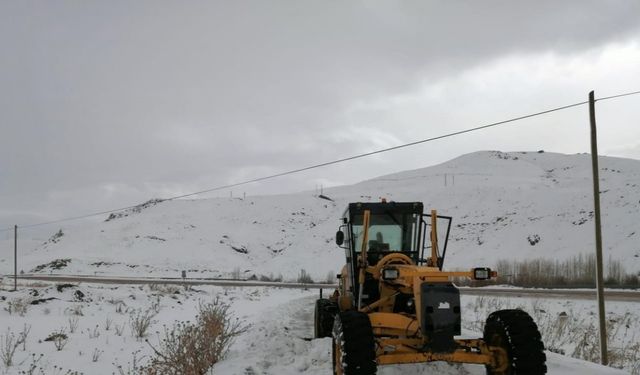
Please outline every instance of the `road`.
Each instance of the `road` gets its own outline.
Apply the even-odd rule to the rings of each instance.
[[[582,289],[520,289],[514,288],[510,289],[504,288],[494,288],[488,287],[476,288],[460,287],[461,294],[468,295],[482,295],[502,297],[527,297],[550,298],[571,299],[596,300],[596,290]],[[640,291],[622,290],[605,290],[604,295],[606,301],[640,302]]]
[[[312,284],[281,282],[269,282],[254,280],[204,279],[185,278],[187,279],[171,278],[119,277],[80,275],[40,275],[30,274],[28,275],[19,275],[17,279],[26,280],[56,282],[80,282],[110,284],[164,284],[187,285],[210,285],[236,287],[254,287],[259,286],[285,288],[310,289],[334,289],[336,284]],[[461,294],[503,297],[529,297],[596,300],[596,290],[580,289],[525,289],[484,287],[480,288],[460,287]],[[605,290],[605,299],[611,301],[640,302],[640,291],[620,290]],[[3,280],[13,282],[13,275],[5,275]]]

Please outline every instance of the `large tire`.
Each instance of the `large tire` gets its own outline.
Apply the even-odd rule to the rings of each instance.
[[[314,317],[314,337],[317,338],[331,337],[334,321],[334,317],[338,310],[337,304],[327,299],[318,299],[315,304]]]
[[[377,371],[375,341],[371,324],[367,314],[355,311],[345,311],[336,315],[333,330],[333,371],[334,375],[375,375]]]
[[[484,331],[484,340],[489,345],[503,348],[507,352],[508,366],[506,370],[500,371],[487,366],[487,375],[539,375],[546,374],[547,370],[543,343],[537,325],[527,313],[521,310],[501,310],[490,314],[487,319]]]

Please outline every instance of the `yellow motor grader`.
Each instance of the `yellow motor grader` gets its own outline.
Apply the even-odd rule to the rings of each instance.
[[[441,361],[484,365],[489,375],[537,375],[546,373],[544,346],[537,325],[528,314],[520,310],[502,310],[494,312],[487,318],[482,338],[461,338],[461,311],[459,290],[452,282],[453,278],[466,277],[476,280],[486,280],[497,277],[497,273],[488,268],[475,268],[465,272],[446,272],[442,270],[452,218],[438,215],[434,210],[430,215],[423,214],[423,204],[419,202],[383,202],[377,203],[350,203],[343,216],[342,223],[336,235],[336,244],[345,249],[346,263],[338,277],[339,286],[329,298],[320,298],[315,302],[314,333],[316,338],[333,337],[333,374],[356,375],[375,375],[379,365]],[[438,244],[438,232],[445,234],[444,245],[441,253]]]

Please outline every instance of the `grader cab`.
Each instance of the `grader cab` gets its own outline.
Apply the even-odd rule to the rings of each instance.
[[[379,365],[441,361],[485,365],[488,374],[505,375],[530,374],[546,374],[544,347],[536,324],[528,314],[520,310],[501,310],[488,315],[482,338],[461,338],[461,307],[459,289],[451,282],[454,277],[466,277],[475,280],[489,280],[498,274],[485,266],[461,272],[445,272],[443,268],[452,218],[438,215],[434,210],[426,216],[423,212],[423,204],[419,202],[386,202],[379,203],[351,203],[345,211],[340,228],[336,235],[336,243],[345,250],[346,263],[338,277],[339,286],[330,298],[317,300],[315,305],[314,328],[315,337],[333,337],[333,374],[356,375],[375,375]],[[439,246],[438,235],[444,236],[442,251]]]

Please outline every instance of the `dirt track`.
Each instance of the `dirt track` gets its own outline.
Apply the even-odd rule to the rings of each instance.
[[[198,279],[122,277],[112,277],[77,275],[19,275],[18,280],[25,280],[59,282],[80,282],[110,284],[165,284],[188,285],[211,285],[239,287],[253,287],[258,286],[305,289],[335,289],[335,284],[313,284],[270,282],[248,280]],[[569,289],[525,289],[493,288],[489,287],[475,288],[461,287],[460,290],[462,295],[480,295],[502,297],[528,297],[596,300],[596,290],[579,289],[575,290]],[[632,302],[640,302],[640,291],[618,290],[605,290],[605,300]],[[4,283],[13,283],[13,276],[4,275]]]

